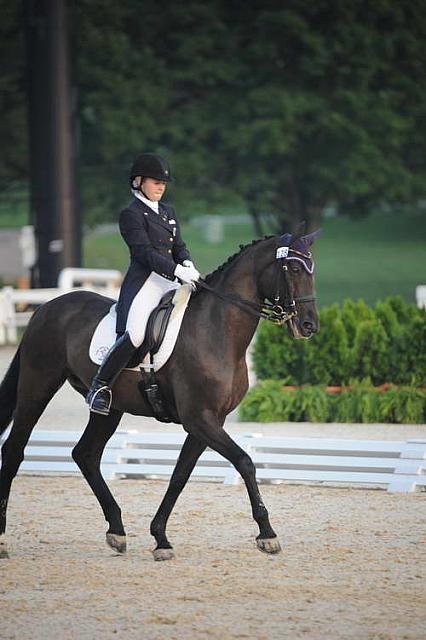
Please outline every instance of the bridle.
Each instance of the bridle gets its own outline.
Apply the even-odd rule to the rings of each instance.
[[[311,260],[311,253],[305,254],[288,246],[281,246],[276,251],[276,256],[274,260],[267,263],[261,273],[274,262],[277,264],[276,275],[276,285],[275,290],[276,292],[272,303],[267,299],[261,304],[246,300],[237,295],[226,294],[208,285],[204,280],[200,279],[196,282],[196,286],[206,290],[223,300],[240,308],[247,313],[266,320],[278,325],[283,325],[292,318],[297,315],[296,303],[303,303],[312,302],[316,300],[315,296],[305,296],[295,297],[293,296],[288,278],[288,268],[287,261],[293,259],[302,262],[305,268],[309,273],[313,273],[313,267],[309,269],[305,260]],[[286,294],[282,300],[280,294],[282,277],[284,280]]]

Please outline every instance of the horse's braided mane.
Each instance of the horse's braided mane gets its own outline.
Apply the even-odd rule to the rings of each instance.
[[[256,239],[249,243],[244,245],[239,245],[239,251],[230,256],[227,260],[213,271],[205,276],[204,280],[208,283],[220,272],[229,267],[232,262],[238,257],[247,249],[259,243],[274,237],[273,235],[269,235],[259,239]]]

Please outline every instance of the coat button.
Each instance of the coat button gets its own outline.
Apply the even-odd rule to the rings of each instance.
[[[169,237],[169,241],[172,242],[173,240],[173,238],[171,237]]]
[[[168,252],[169,254],[173,252],[169,249]]]

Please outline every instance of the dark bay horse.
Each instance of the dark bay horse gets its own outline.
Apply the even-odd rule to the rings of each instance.
[[[248,454],[237,445],[223,429],[225,418],[239,403],[248,389],[246,353],[261,316],[285,322],[294,338],[309,337],[318,330],[318,318],[314,295],[313,264],[309,249],[317,234],[269,237],[246,246],[210,275],[190,301],[173,354],[156,375],[169,414],[188,433],[164,497],[151,525],[151,533],[156,540],[155,559],[164,560],[174,556],[166,534],[166,524],[176,501],[202,452],[208,447],[218,452],[233,464],[244,480],[259,533],[256,539],[259,550],[272,554],[280,552],[280,545],[270,522],[257,485],[254,465]],[[45,304],[34,314],[0,388],[0,435],[13,419],[13,426],[2,448],[2,464],[0,474],[0,555],[7,556],[5,537],[7,505],[12,482],[24,457],[24,450],[33,429],[49,401],[67,379],[78,392],[85,396],[97,367],[88,359],[89,344],[96,326],[114,301],[94,293],[83,291],[68,293]],[[126,539],[120,510],[101,474],[100,461],[106,444],[115,431],[124,412],[146,416],[153,415],[138,387],[140,374],[125,369],[114,386],[112,411],[108,417],[90,413],[86,428],[72,455],[99,502],[109,527],[106,535],[108,544],[120,554],[126,551]]]

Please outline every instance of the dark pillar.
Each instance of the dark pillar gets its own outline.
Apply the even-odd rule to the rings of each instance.
[[[75,175],[75,121],[70,79],[70,66],[68,20],[66,0],[26,0],[28,95],[31,191],[31,214],[35,232],[38,256],[33,275],[33,285],[44,287],[56,286],[59,272],[62,268],[81,266],[81,229]]]

